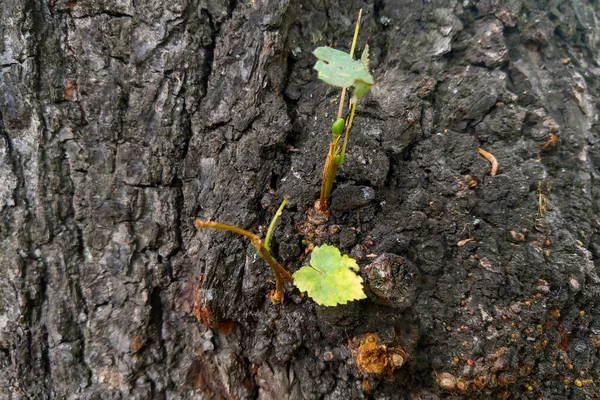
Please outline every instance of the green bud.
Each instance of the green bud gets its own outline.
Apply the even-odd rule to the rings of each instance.
[[[332,131],[333,135],[339,135],[343,132],[345,125],[345,120],[342,118],[338,119],[332,124]]]

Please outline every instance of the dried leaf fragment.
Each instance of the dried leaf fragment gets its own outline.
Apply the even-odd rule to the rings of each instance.
[[[369,382],[368,380],[364,380],[362,383],[362,387],[365,392],[369,392],[370,386],[369,387]]]
[[[538,212],[541,218],[543,216],[546,211],[547,205],[546,197],[545,196],[542,191],[542,185],[540,181],[538,184],[537,192],[538,202]]]
[[[525,240],[525,236],[521,233],[512,230],[510,231],[511,239],[515,242],[521,242]]]
[[[485,158],[489,161],[491,165],[490,176],[495,176],[497,171],[498,165],[498,163],[495,157],[490,153],[481,148],[477,148],[477,151]]]
[[[63,96],[64,100],[69,101],[76,101],[77,99],[77,84],[75,80],[70,78],[66,78],[65,81],[63,91]]]
[[[469,238],[461,240],[455,244],[458,246],[456,247],[461,247],[472,241],[475,241],[475,238],[473,237],[469,237]]]
[[[479,262],[481,266],[482,267],[488,271],[495,273],[499,273],[498,272],[495,268],[494,270],[492,263],[488,258],[484,257],[479,260]]]
[[[557,143],[558,139],[557,135],[552,133],[550,136],[550,137],[545,143],[541,145],[541,148],[545,148],[549,146],[551,144]]]

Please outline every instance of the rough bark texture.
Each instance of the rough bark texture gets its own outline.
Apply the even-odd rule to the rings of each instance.
[[[582,399],[599,398],[600,353],[600,134],[597,99],[600,94],[600,4],[596,1],[570,0],[395,1],[211,0],[130,1],[2,0],[0,18],[0,399],[363,399],[513,398]],[[272,245],[276,258],[293,271],[301,266],[302,239],[335,244],[358,259],[370,299],[342,307],[318,307],[288,284],[283,306],[270,305],[266,296],[273,287],[271,272],[246,240],[227,233],[194,229],[192,218],[213,219],[255,231],[266,225],[284,194],[292,198],[279,223]],[[360,103],[347,158],[339,172],[329,221],[317,238],[301,234],[306,211],[317,197],[337,92],[316,79],[311,51],[317,45],[349,46],[355,17],[360,7],[364,10],[359,49],[368,41],[372,50],[371,65],[378,82]],[[408,355],[404,367],[378,374],[355,363],[369,357],[360,341],[368,333],[376,333],[375,354],[385,358],[391,348],[403,348]],[[499,160],[498,175],[489,176],[490,164],[475,151],[481,146]]]

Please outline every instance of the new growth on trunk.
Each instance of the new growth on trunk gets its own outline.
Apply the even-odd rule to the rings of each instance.
[[[210,228],[228,231],[234,233],[244,236],[249,239],[251,243],[260,255],[271,268],[275,277],[276,285],[276,289],[270,293],[270,297],[273,304],[278,304],[282,302],[284,298],[283,281],[290,281],[292,278],[289,272],[282,267],[271,255],[268,246],[275,224],[287,202],[287,196],[282,202],[279,208],[273,218],[268,229],[264,242],[256,235],[248,231],[238,227],[226,224],[210,221],[205,221],[195,218],[195,226],[198,228]]]
[[[321,188],[320,197],[315,203],[314,209],[326,218],[329,214],[330,197],[333,184],[338,167],[343,163],[355,113],[357,102],[375,82],[368,70],[368,45],[366,45],[360,60],[353,60],[354,53],[359,32],[362,8],[358,15],[351,50],[349,54],[327,47],[318,47],[313,53],[318,59],[314,69],[318,71],[318,78],[331,85],[342,88],[336,122],[332,126],[332,138],[324,167]],[[346,92],[348,87],[354,87],[353,95],[349,101],[350,112],[348,117],[344,119],[343,114]],[[343,144],[339,143],[345,127],[345,132]]]

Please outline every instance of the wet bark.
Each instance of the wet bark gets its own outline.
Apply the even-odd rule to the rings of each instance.
[[[236,399],[598,398],[600,377],[600,174],[600,134],[597,99],[600,94],[600,5],[584,1],[386,1],[346,2],[281,0],[223,1],[215,0],[127,1],[3,0],[0,17],[0,397],[10,399]],[[302,266],[305,242],[333,243],[358,260],[369,299],[341,307],[319,307],[287,283],[285,303],[274,307],[267,299],[273,284],[269,269],[243,237],[194,227],[193,217],[223,222],[256,232],[268,224],[283,195],[290,195],[290,203],[280,220],[271,247],[278,261],[293,271]],[[316,79],[311,51],[322,44],[348,49],[358,8],[364,8],[359,48],[370,43],[372,71],[378,82],[360,103],[345,163],[338,172],[329,222],[314,237],[303,230],[307,210],[318,196],[337,92]],[[368,353],[390,363],[401,348],[407,359],[401,368],[364,368]],[[492,153],[499,164],[495,177],[477,147]],[[372,337],[378,337],[370,349],[362,346]]]

